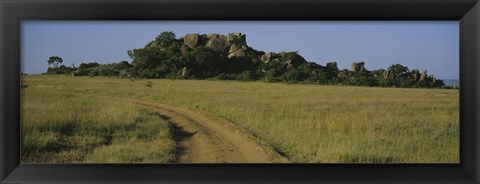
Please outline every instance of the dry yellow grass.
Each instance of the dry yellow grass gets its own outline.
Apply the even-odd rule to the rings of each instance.
[[[25,93],[24,115],[27,120],[32,108],[28,104],[34,97],[40,103],[55,107],[60,103],[65,103],[55,98],[48,98],[52,90],[68,99],[71,96],[92,96],[104,100],[104,104],[98,105],[98,114],[85,114],[77,119],[86,119],[92,117],[106,118],[101,122],[115,122],[107,120],[121,114],[102,107],[124,102],[115,102],[107,99],[114,97],[138,99],[181,106],[204,113],[213,117],[220,117],[226,119],[245,131],[257,137],[261,143],[287,156],[290,162],[327,163],[459,163],[459,90],[379,88],[339,86],[309,85],[254,82],[168,80],[134,80],[113,78],[56,76],[27,76],[22,79],[27,86],[26,91],[34,89],[46,93]],[[65,122],[61,119],[74,115],[58,107],[42,114],[35,113],[32,118],[44,117],[57,122]],[[84,102],[75,107],[80,109],[90,104]],[[100,149],[96,153],[109,154]],[[146,87],[147,81],[152,83],[151,87]],[[110,127],[118,123],[106,124]],[[53,133],[45,137],[54,137]],[[62,114],[55,117],[51,114]],[[110,114],[104,117],[99,114]],[[121,145],[114,149],[122,149]],[[97,133],[91,133],[94,138]]]

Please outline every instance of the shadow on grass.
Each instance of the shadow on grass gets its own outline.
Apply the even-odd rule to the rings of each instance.
[[[176,144],[176,148],[175,148],[177,160],[181,157],[180,156],[186,153],[187,148],[186,148],[179,143],[185,140],[188,139],[194,135],[197,134],[197,131],[193,132],[189,132],[184,129],[183,127],[179,126],[174,123],[171,122],[171,117],[163,115],[161,115],[157,113],[158,116],[165,121],[167,121],[171,126],[171,132],[173,135],[173,139],[175,140]]]

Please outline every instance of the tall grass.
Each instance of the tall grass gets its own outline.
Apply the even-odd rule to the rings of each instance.
[[[257,82],[162,80],[150,80],[153,87],[146,87],[147,80],[136,80],[55,76],[29,76],[24,80],[28,83],[44,84],[54,82],[65,88],[65,95],[87,94],[92,95],[140,99],[162,103],[172,104],[192,109],[210,116],[226,119],[255,136],[264,144],[287,156],[290,162],[329,163],[459,163],[459,90],[378,88],[338,86],[281,84]]]
[[[21,159],[23,163],[75,163],[79,162],[96,163],[135,163],[139,162],[156,163],[175,162],[175,143],[172,138],[169,124],[156,116],[128,103],[99,97],[87,96],[73,92],[63,84],[51,80],[39,82],[24,80],[23,82],[28,84],[27,88],[22,89],[22,108],[21,115],[22,119],[21,126],[22,130]]]

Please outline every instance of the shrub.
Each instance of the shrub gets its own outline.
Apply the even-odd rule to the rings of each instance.
[[[393,84],[392,80],[386,79],[379,79],[378,82],[379,86],[384,87],[388,87],[393,86]]]
[[[88,74],[89,76],[93,77],[94,76],[98,76],[99,72],[96,70],[90,70]]]
[[[110,69],[102,69],[104,70],[100,70],[98,73],[98,75],[103,76],[117,76],[119,75],[119,71],[117,71]]]
[[[91,62],[93,63],[81,63],[79,67],[77,68],[82,69],[83,69],[95,67],[99,66],[100,64],[96,62]]]
[[[233,76],[230,74],[221,73],[212,79],[217,80],[232,80],[236,79],[235,76]]]
[[[130,64],[126,61],[121,61],[121,62],[115,65],[115,69],[122,70],[122,69],[126,69],[130,68]]]
[[[415,79],[405,79],[400,81],[400,86],[404,88],[413,87],[417,86],[416,85],[416,83]]]
[[[254,80],[254,76],[252,72],[250,71],[243,71],[243,72],[237,75],[236,79],[238,80],[245,81],[249,81]]]

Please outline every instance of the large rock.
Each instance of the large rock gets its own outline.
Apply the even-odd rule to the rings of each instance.
[[[241,45],[233,44],[232,44],[229,49],[228,54],[235,52],[243,47]]]
[[[217,51],[224,52],[228,46],[227,41],[227,40],[226,36],[222,35],[214,34],[209,34],[208,36],[207,34],[207,39],[206,46],[211,48]]]
[[[294,67],[294,63],[292,59],[289,59],[285,61],[287,71],[288,70],[289,70]]]
[[[227,36],[227,42],[231,43],[229,44],[246,45],[244,46],[248,45],[246,43],[246,35],[245,35],[241,33],[229,33]]]
[[[303,57],[296,52],[282,52],[278,54],[277,55],[281,58],[279,59],[285,63],[286,64],[294,66],[292,67],[297,67],[307,62]]]
[[[236,57],[240,58],[241,57],[246,57],[247,55],[248,47],[244,45],[232,44],[229,49],[227,57],[230,58]]]
[[[207,34],[206,37],[207,39],[211,39],[216,38],[220,36],[220,34],[212,33],[211,34]]]
[[[184,77],[186,77],[188,75],[188,71],[187,67],[184,67],[183,66],[181,75]]]
[[[184,44],[182,44],[182,46],[180,48],[181,53],[183,54],[187,54],[190,50],[190,48]]]
[[[363,72],[365,69],[364,64],[366,63],[362,62],[357,63],[355,62],[351,64],[352,70],[354,72]]]
[[[275,54],[272,52],[268,52],[270,53],[267,53],[261,56],[260,60],[264,63],[266,63],[270,62],[272,58]]]
[[[384,79],[394,79],[395,77],[395,76],[394,72],[387,70],[385,70],[383,76],[384,74]]]
[[[422,81],[426,79],[427,77],[427,70],[423,70],[419,80]]]
[[[436,78],[433,74],[428,77],[431,82],[434,83],[436,82]]]
[[[396,76],[394,72],[393,71],[389,71],[389,74],[388,79],[395,79]]]
[[[201,42],[200,38],[201,39],[199,34],[187,34],[183,37],[184,40],[184,44],[193,49],[194,48],[200,45],[200,40]]]

